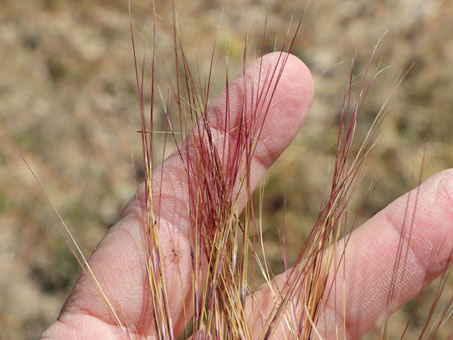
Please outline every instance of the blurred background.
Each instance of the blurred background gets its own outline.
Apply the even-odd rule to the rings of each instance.
[[[39,189],[5,133],[9,133],[37,173],[86,254],[90,253],[134,192],[132,158],[140,169],[138,104],[129,27],[128,4],[126,0],[0,0],[0,339],[36,339],[56,317],[79,271],[78,266],[62,237],[60,225],[49,203]],[[276,272],[282,269],[281,252],[277,227],[281,222],[285,198],[287,202],[285,217],[289,258],[294,258],[317,215],[323,189],[329,175],[328,170],[334,159],[339,114],[353,54],[357,51],[357,80],[364,70],[370,54],[380,37],[388,31],[377,51],[374,66],[391,67],[375,80],[357,131],[367,131],[377,111],[388,95],[398,74],[413,66],[401,85],[357,189],[357,202],[362,200],[371,183],[376,185],[367,200],[360,220],[366,220],[400,195],[416,185],[424,148],[427,152],[422,174],[424,179],[443,169],[453,166],[453,7],[452,1],[433,0],[361,1],[319,0],[310,2],[293,52],[309,65],[314,77],[316,94],[310,114],[296,140],[281,157],[265,179],[264,222],[267,254]],[[250,53],[259,55],[266,8],[265,1],[176,0],[180,30],[190,62],[206,67],[219,23],[222,17],[215,61],[213,95],[221,90],[225,81],[225,53],[229,55],[231,76],[240,70],[245,28],[250,30]],[[265,51],[270,52],[284,40],[292,15],[298,15],[307,5],[305,1],[282,0],[271,2]],[[151,42],[151,0],[132,0],[131,5],[139,57]],[[171,71],[171,2],[157,0],[159,60],[166,60],[166,68]],[[417,316],[411,329],[415,331],[423,326],[424,319]],[[158,63],[158,75],[165,75],[163,62]],[[138,169],[138,179],[144,174]]]

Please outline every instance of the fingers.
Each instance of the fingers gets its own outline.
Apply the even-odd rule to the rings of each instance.
[[[276,81],[268,77],[269,71],[276,70],[287,57],[286,63],[268,112],[262,107],[256,116],[248,119],[258,119],[267,112],[267,115],[251,166],[251,186],[254,187],[264,174],[265,171],[287,146],[297,133],[306,115],[313,96],[313,86],[311,76],[305,65],[295,57],[279,53],[264,56],[261,64],[259,60],[246,71],[245,82],[240,76],[230,84],[229,93],[224,92],[215,99],[208,111],[208,121],[215,134],[215,144],[221,155],[223,147],[230,148],[235,131],[235,125],[239,124],[244,99],[253,96],[252,90],[257,88],[257,82]],[[136,336],[147,336],[153,333],[153,322],[149,294],[149,286],[144,262],[145,256],[140,226],[137,220],[138,202],[133,200],[126,209],[121,221],[116,224],[103,239],[90,259],[90,263],[96,276],[112,303],[120,318]],[[190,318],[191,304],[192,266],[190,252],[190,237],[192,232],[187,211],[186,177],[183,164],[179,156],[175,154],[168,159],[153,174],[153,186],[160,193],[155,195],[154,207],[158,215],[162,255],[169,296],[169,305],[170,317],[175,326],[176,335]],[[90,335],[105,332],[103,339],[116,339],[122,337],[98,292],[86,275],[81,275],[57,322],[44,334],[43,339],[70,339],[73,335],[80,339],[93,339]],[[226,103],[227,98],[229,103],[230,124],[226,136],[224,132]],[[138,206],[144,198],[139,195]]]
[[[357,230],[351,238],[346,248],[346,268],[345,277],[347,309],[346,308],[347,332],[355,340],[374,327],[377,321],[384,313],[394,311],[412,298],[449,267],[453,259],[453,170],[446,170],[430,178],[419,187],[398,199]],[[342,289],[342,277],[334,284],[337,290]],[[402,245],[403,257],[398,258],[398,245]],[[393,270],[396,264],[396,282],[392,282]],[[328,301],[328,307],[333,311],[333,298]],[[341,312],[335,311],[337,318],[342,316]],[[393,289],[393,293],[389,300],[389,294]]]
[[[346,246],[342,240],[336,249],[336,262],[332,265],[326,287],[333,287],[320,318],[317,326],[324,339],[336,339],[338,334],[346,334],[348,339],[358,339],[374,327],[378,321],[407,302],[447,269],[453,261],[453,168],[437,174],[409,193],[399,198],[352,233]],[[272,302],[272,296],[268,289],[262,289],[254,300],[263,301],[260,311],[269,314]],[[274,285],[281,287],[287,275],[283,274],[275,279]],[[251,321],[260,322],[256,305],[251,313]],[[332,268],[342,268],[335,275]]]

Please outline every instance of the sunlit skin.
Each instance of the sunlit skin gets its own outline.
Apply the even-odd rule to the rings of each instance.
[[[347,339],[357,339],[373,328],[389,309],[387,297],[392,285],[391,277],[400,240],[408,241],[408,230],[402,232],[404,216],[412,216],[417,194],[418,199],[403,279],[400,283],[399,307],[417,294],[451,265],[453,244],[453,168],[431,177],[417,189],[399,198],[352,233],[345,251],[345,278],[339,275],[333,289],[337,291],[325,303],[327,307],[318,324],[319,331],[325,339],[335,339],[337,331],[343,337],[342,321],[345,316]],[[134,331],[133,339],[153,339],[154,326],[148,303],[149,291],[143,261],[145,256],[137,214],[137,201],[133,198],[124,211],[120,220],[112,227],[99,244],[89,260],[93,270],[124,323]],[[160,236],[166,276],[169,299],[169,308],[175,335],[182,332],[185,322],[182,306],[191,311],[192,268],[190,250],[192,230],[187,212],[186,178],[179,154],[173,154],[154,170],[154,189],[159,187],[163,165],[162,196],[155,195],[156,214],[160,217]],[[251,167],[252,181],[251,185],[254,189],[267,170],[296,136],[306,117],[313,97],[313,82],[308,68],[296,57],[290,56],[286,65],[266,119]],[[95,339],[112,340],[125,338],[107,310],[101,297],[86,275],[81,274],[57,321],[42,335],[41,339],[84,340]],[[266,315],[272,308],[273,298],[268,287],[264,286],[247,300],[248,321],[253,336],[258,337],[262,329],[261,311]],[[218,132],[218,149],[223,147],[222,123],[225,112],[225,91],[209,104],[209,118],[212,128]],[[240,109],[243,96],[243,81],[240,75],[230,86],[231,117]],[[247,85],[257,81],[258,62],[247,70]],[[263,67],[274,68],[279,53],[264,56]],[[343,287],[346,287],[346,315],[342,311]],[[341,241],[336,250],[338,262],[345,243]],[[284,274],[275,278],[274,285],[281,285],[285,278]],[[278,329],[274,339],[281,339],[283,330]],[[246,202],[243,194],[240,202]]]

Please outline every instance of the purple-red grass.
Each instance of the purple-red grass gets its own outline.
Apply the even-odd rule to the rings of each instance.
[[[142,325],[129,325],[114,297],[108,295],[57,211],[64,226],[65,238],[87,276],[92,280],[110,315],[125,339],[135,339],[138,333],[143,339],[152,334],[158,339],[175,339],[181,334],[198,339],[265,339],[286,337],[297,339],[321,338],[325,304],[332,294],[336,294],[335,282],[343,276],[342,260],[343,253],[336,259],[336,248],[341,236],[350,234],[357,224],[360,211],[354,216],[348,216],[348,205],[355,187],[399,83],[403,77],[399,76],[364,139],[356,142],[355,137],[357,122],[374,80],[382,70],[377,68],[373,71],[373,62],[378,44],[373,51],[356,89],[353,59],[348,85],[341,108],[336,156],[330,181],[326,181],[325,195],[321,204],[318,217],[294,264],[289,268],[287,257],[283,254],[285,265],[288,269],[283,280],[276,283],[263,253],[259,217],[253,203],[252,162],[271,104],[302,23],[302,16],[275,55],[275,67],[268,69],[260,58],[258,69],[258,80],[249,85],[246,70],[250,53],[248,46],[249,37],[245,33],[242,63],[242,99],[239,112],[232,113],[231,86],[227,62],[225,73],[225,116],[222,122],[214,122],[208,114],[215,45],[211,56],[207,79],[203,81],[199,70],[191,67],[179,36],[175,9],[173,9],[173,32],[175,81],[168,80],[166,97],[161,94],[155,76],[157,67],[155,9],[153,8],[152,48],[151,52],[150,111],[145,113],[145,67],[148,57],[144,54],[142,65],[138,65],[133,27],[131,19],[131,36],[138,94],[145,179],[144,184],[137,186],[136,203],[136,218],[140,225],[142,246],[145,251],[142,265],[146,276],[146,300],[142,309]],[[169,301],[168,274],[164,267],[163,249],[170,246],[161,242],[162,228],[161,218],[163,190],[161,185],[166,179],[165,163],[155,172],[154,123],[158,92],[164,104],[163,160],[168,139],[172,138],[176,146],[176,152],[184,169],[187,214],[193,233],[190,233],[191,282],[184,282],[180,271],[175,275],[180,287],[190,287],[192,303],[183,302],[183,325],[190,325],[191,335],[175,325]],[[273,291],[273,304],[269,310],[261,310],[260,301],[254,301],[254,277],[250,277],[250,263],[259,268],[266,283]],[[404,272],[409,247],[401,241],[392,277],[392,289],[388,296],[388,304],[399,308],[399,283]],[[444,275],[419,339],[434,338],[443,323],[450,315],[452,299],[429,330],[430,320],[435,318],[434,309],[446,282]],[[408,228],[410,236],[416,210],[409,210],[409,197],[403,229]],[[346,338],[346,319],[333,320],[345,334],[337,334],[337,338]],[[260,314],[261,323],[259,331],[251,326],[249,319]],[[379,338],[387,339],[388,315]],[[283,215],[281,243],[285,254],[284,219]],[[264,39],[266,35],[267,20],[264,25],[261,57],[264,57]],[[412,318],[402,329],[402,339]],[[247,302],[256,307],[252,311],[247,309]],[[174,127],[175,114],[180,129]],[[346,247],[350,238],[346,236],[344,242]],[[358,143],[358,152],[352,151]],[[223,128],[213,128],[213,123]],[[39,180],[29,167],[39,185]]]
[[[262,242],[256,239],[260,234],[253,204],[250,171],[256,144],[282,73],[302,22],[302,16],[293,35],[285,40],[274,69],[264,71],[260,63],[257,85],[253,83],[250,89],[246,85],[247,46],[248,36],[245,35],[242,72],[244,97],[238,122],[232,124],[229,99],[228,63],[226,67],[226,101],[221,144],[216,141],[218,131],[213,130],[207,114],[214,52],[211,57],[206,89],[196,86],[202,83],[199,73],[192,72],[177,33],[178,29],[174,15],[174,40],[176,84],[170,85],[172,100],[176,102],[180,125],[180,134],[186,138],[184,144],[178,144],[173,132],[179,155],[184,165],[188,186],[188,208],[191,224],[195,231],[191,251],[193,271],[193,312],[192,329],[194,338],[269,339],[285,323],[283,334],[298,339],[310,339],[319,334],[317,327],[333,285],[328,286],[328,272],[334,261],[333,256],[335,245],[341,235],[350,233],[357,224],[358,216],[348,217],[347,209],[351,194],[363,168],[367,155],[372,148],[376,135],[403,76],[398,77],[394,87],[377,114],[374,122],[356,154],[352,154],[356,124],[373,82],[380,72],[379,67],[372,74],[372,64],[379,42],[373,51],[358,87],[354,90],[353,67],[341,110],[336,157],[330,187],[321,206],[318,218],[293,267],[288,271],[284,282],[275,292],[273,309],[264,316],[260,334],[253,333],[247,320],[245,304],[247,294],[251,294],[248,273],[249,258],[259,261],[256,245]],[[143,79],[136,72],[142,120],[142,138],[145,146],[149,135],[149,147],[144,147],[147,178],[146,183],[152,182],[152,155],[148,154],[152,147],[152,108],[150,115],[149,131],[144,123],[143,104]],[[398,298],[398,267],[405,264],[408,249],[401,241],[392,279],[393,289],[389,294],[388,303]],[[164,312],[160,316],[155,315],[156,329],[165,325],[159,332],[161,338],[173,338],[172,328]],[[163,292],[152,291],[161,298],[153,302],[153,308],[162,311],[167,292],[163,283]],[[159,252],[158,232],[153,232],[154,253],[148,252],[148,262],[153,263]],[[154,97],[155,27],[153,23],[153,42],[151,99]],[[242,219],[239,215],[239,194],[245,190],[247,199]],[[160,222],[148,217],[143,224],[145,230],[157,228]],[[265,261],[260,267],[267,282],[272,285],[270,271]],[[150,275],[166,281],[158,265],[150,270]],[[153,217],[152,198],[148,190],[147,210]],[[261,56],[263,56],[267,19],[265,20]],[[381,338],[387,338],[385,321]],[[341,268],[335,268],[334,275],[341,275]],[[166,121],[171,115],[166,110]],[[334,320],[342,325],[345,320]],[[284,251],[284,234],[282,240]]]

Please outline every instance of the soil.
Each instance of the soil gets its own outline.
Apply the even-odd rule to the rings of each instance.
[[[64,241],[58,219],[5,133],[10,134],[36,172],[86,254],[90,253],[102,236],[114,222],[134,191],[133,159],[140,169],[138,105],[130,35],[127,0],[1,0],[0,5],[0,255],[0,339],[36,339],[56,317],[79,271],[78,266]],[[320,0],[309,4],[293,53],[306,62],[315,78],[316,95],[310,114],[299,136],[271,170],[266,180],[264,211],[266,247],[270,261],[277,272],[283,269],[278,230],[286,198],[286,232],[296,237],[287,238],[289,259],[293,260],[317,214],[329,167],[334,157],[339,113],[349,74],[352,57],[357,52],[355,80],[359,78],[377,41],[388,31],[378,48],[374,64],[382,68],[391,66],[375,80],[357,130],[358,138],[367,131],[378,109],[390,92],[399,73],[410,70],[401,85],[380,134],[380,140],[370,156],[351,208],[352,212],[362,200],[370,185],[376,183],[361,215],[362,222],[415,185],[424,152],[423,179],[453,164],[453,2],[444,0],[350,1]],[[265,1],[250,1],[247,8],[249,24],[244,22],[245,4],[240,1],[195,0],[177,2],[178,20],[187,55],[192,63],[207,64],[223,9],[223,16],[217,43],[212,93],[218,93],[224,85],[224,54],[229,54],[231,76],[240,69],[245,27],[251,30],[249,48],[259,54],[266,7]],[[264,51],[272,51],[277,37],[277,45],[283,41],[292,15],[302,12],[306,2],[288,0],[271,3]],[[164,67],[171,68],[171,5],[164,1],[156,1],[158,20],[159,81],[165,84]],[[131,1],[139,60],[151,40],[151,1]],[[423,313],[416,315],[408,338],[423,326],[424,320]],[[397,318],[396,325],[407,316],[407,307]],[[451,317],[444,328],[452,330],[453,326]],[[135,176],[139,182],[144,174],[138,170]]]

